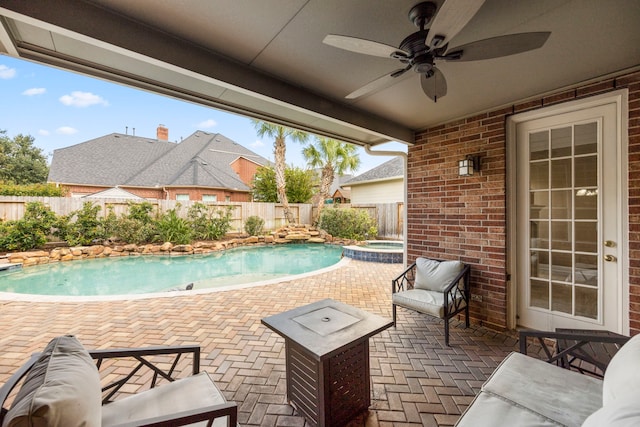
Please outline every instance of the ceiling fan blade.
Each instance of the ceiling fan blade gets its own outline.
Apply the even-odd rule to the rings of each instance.
[[[469,61],[491,59],[520,53],[536,49],[542,47],[550,36],[551,32],[530,32],[528,33],[523,33],[500,36],[476,41],[449,49],[442,59],[453,59],[461,61]]]
[[[446,0],[437,13],[430,27],[426,40],[426,45],[433,49],[444,46],[450,40],[458,34],[462,29],[473,17],[484,3],[486,0]]]
[[[431,75],[423,74],[420,79],[422,88],[425,94],[431,99],[435,102],[440,98],[444,97],[447,93],[447,85],[446,80],[444,76],[440,70],[435,67],[433,67]]]
[[[409,54],[395,47],[381,43],[365,39],[339,35],[329,34],[323,39],[323,43],[331,46],[350,51],[363,54],[387,58],[394,57],[392,58],[408,57]]]
[[[362,96],[368,93],[381,89],[390,85],[394,82],[394,80],[403,74],[410,69],[410,65],[409,67],[402,69],[395,70],[391,73],[387,74],[370,82],[353,92],[345,96],[345,98],[350,99],[354,99]]]

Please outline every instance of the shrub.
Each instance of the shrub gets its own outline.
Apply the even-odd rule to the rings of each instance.
[[[56,234],[72,246],[81,245],[89,245],[93,243],[97,240],[101,240],[107,237],[102,220],[98,218],[98,214],[101,208],[97,205],[94,206],[92,202],[84,202],[82,209],[73,212],[66,216],[60,218],[56,224],[58,229]]]
[[[261,218],[257,216],[249,216],[246,221],[244,228],[246,232],[251,236],[257,236],[262,234],[263,232],[265,221]]]
[[[164,242],[170,242],[176,244],[188,244],[191,242],[193,234],[193,230],[190,224],[186,219],[179,217],[177,211],[180,207],[179,203],[174,210],[172,209],[161,215],[157,222],[157,229],[160,240]]]
[[[206,240],[218,240],[226,235],[231,228],[231,206],[224,209],[219,209],[212,211],[210,207],[202,203],[196,203],[188,209],[187,217],[193,229],[195,239]]]
[[[56,221],[56,214],[41,202],[31,202],[26,204],[25,213],[22,219],[14,221],[10,221],[0,224],[0,249],[10,251],[18,250],[23,251],[39,247],[47,242],[47,237],[51,232],[52,227]]]
[[[375,220],[368,215],[366,211],[362,210],[348,209],[323,209],[320,220],[320,228],[335,237],[358,240],[365,240],[377,237],[377,224]]]
[[[21,185],[5,183],[0,183],[0,195],[5,196],[29,196],[52,197],[64,197],[69,189],[62,187],[58,187],[54,184],[29,184]]]
[[[105,231],[109,231],[106,235],[128,243],[140,244],[152,242],[156,240],[158,235],[157,224],[151,214],[153,210],[153,206],[150,202],[135,203],[131,202],[128,206],[128,213],[116,218],[111,209],[109,214],[105,220]]]

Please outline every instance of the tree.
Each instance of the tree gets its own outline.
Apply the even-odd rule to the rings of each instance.
[[[320,187],[313,204],[317,204],[317,209],[313,219],[314,223],[317,223],[324,205],[324,201],[329,197],[329,191],[336,174],[341,175],[348,171],[355,171],[360,164],[360,160],[354,145],[324,137],[316,136],[315,142],[307,146],[303,150],[303,155],[307,161],[309,166],[316,168],[321,168],[321,172]]]
[[[276,188],[279,201],[283,206],[284,215],[288,222],[292,223],[294,219],[292,212],[290,211],[286,191],[285,171],[286,167],[286,138],[290,138],[294,141],[305,143],[308,139],[308,134],[302,131],[288,128],[278,125],[253,119],[252,122],[259,137],[266,136],[274,138],[274,150],[275,176]]]
[[[0,181],[19,185],[28,184],[45,183],[49,172],[46,158],[41,149],[33,145],[34,139],[32,136],[19,134],[12,139],[6,136],[6,130],[0,130]]]
[[[314,179],[314,175],[312,171],[290,167],[285,169],[285,176],[287,200],[292,203],[308,203],[311,199],[313,195]],[[274,167],[259,167],[252,183],[252,193],[254,201],[277,203],[278,199]]]

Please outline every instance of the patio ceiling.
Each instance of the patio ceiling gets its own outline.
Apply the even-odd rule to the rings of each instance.
[[[56,0],[0,0],[0,52],[29,59],[214,107],[299,128],[354,143],[374,145],[393,140],[412,144],[416,131],[608,75],[613,75],[640,66],[640,3],[636,0],[487,0],[476,15],[451,42],[452,46],[501,35],[533,31],[551,31],[551,36],[542,48],[508,57],[472,62],[442,62],[437,65],[447,78],[448,94],[434,103],[422,93],[417,74],[408,71],[392,85],[351,101],[343,97],[365,84],[399,67],[395,60],[350,53],[321,43],[327,34],[341,34],[373,40],[395,46],[416,28],[406,17],[417,0],[277,0],[261,1],[227,0]]]

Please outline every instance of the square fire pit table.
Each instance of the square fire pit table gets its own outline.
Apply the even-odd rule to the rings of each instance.
[[[317,426],[343,426],[370,406],[369,338],[393,325],[392,321],[340,302],[330,299],[326,299],[262,319],[262,323],[285,339],[287,395],[288,400],[306,419],[311,424]]]

